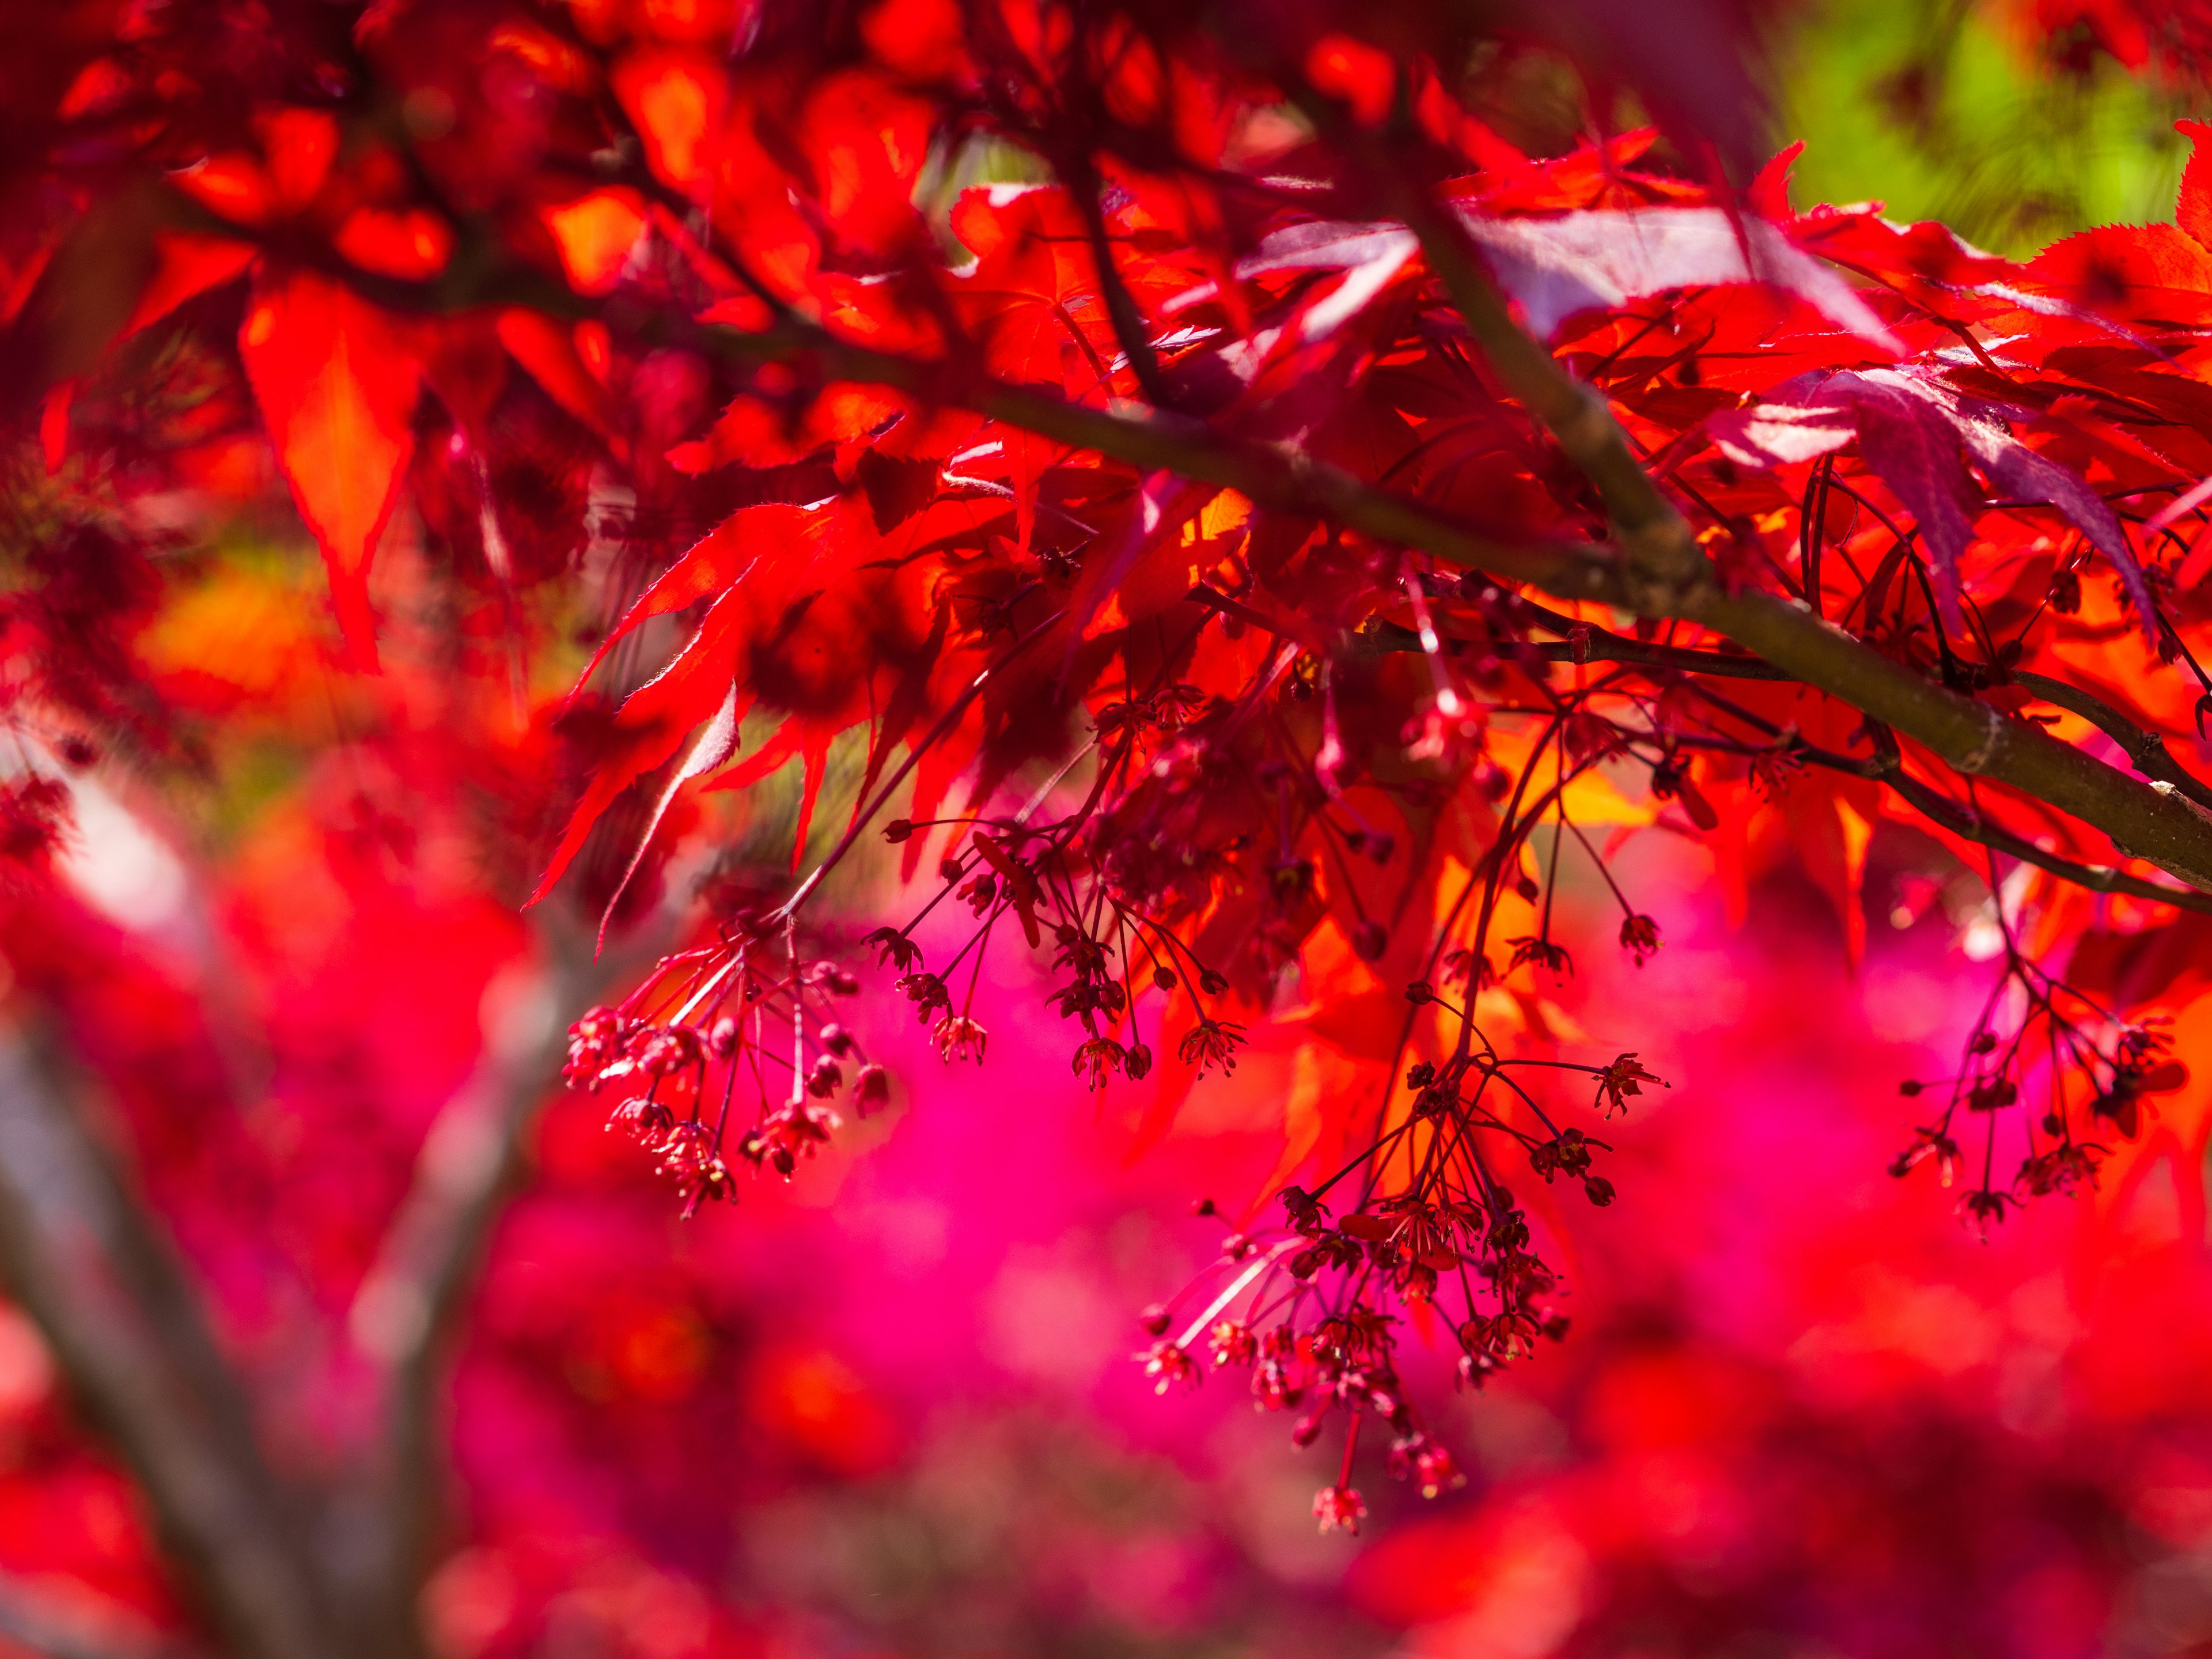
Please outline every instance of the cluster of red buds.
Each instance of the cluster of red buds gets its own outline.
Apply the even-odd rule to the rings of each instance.
[[[1315,1501],[1321,1528],[1356,1531],[1365,1504],[1350,1480],[1364,1425],[1376,1424],[1389,1436],[1387,1468],[1431,1498],[1462,1482],[1449,1451],[1429,1431],[1402,1387],[1395,1362],[1396,1307],[1423,1304],[1451,1321],[1460,1346],[1459,1381],[1477,1389],[1504,1365],[1533,1353],[1539,1340],[1563,1339],[1569,1322],[1550,1304],[1558,1278],[1531,1247],[1530,1224],[1481,1143],[1517,1145],[1536,1176],[1577,1182],[1593,1205],[1612,1202],[1612,1184],[1592,1170],[1593,1153],[1610,1149],[1577,1127],[1557,1127],[1512,1073],[1535,1066],[1579,1073],[1595,1080],[1593,1106],[1616,1112],[1653,1077],[1629,1054],[1606,1066],[1501,1059],[1489,1051],[1408,1066],[1389,1129],[1317,1189],[1285,1188],[1280,1228],[1230,1233],[1218,1258],[1171,1304],[1147,1309],[1142,1321],[1153,1345],[1139,1357],[1158,1393],[1197,1384],[1208,1370],[1245,1370],[1258,1409],[1297,1412],[1290,1437],[1301,1448],[1313,1443],[1340,1410],[1346,1420],[1340,1473]],[[1498,1094],[1528,1105],[1543,1133],[1522,1127],[1500,1113]],[[1352,1195],[1348,1209],[1332,1221],[1326,1195],[1341,1185]]]
[[[1958,1201],[1961,1218],[1980,1233],[2026,1199],[2093,1189],[2109,1146],[2094,1137],[2109,1133],[2131,1141],[2140,1132],[2149,1097],[2179,1089],[2187,1082],[2187,1068],[2165,1053],[2171,1041],[2154,1022],[2123,1021],[2080,991],[2046,973],[2022,954],[2007,929],[2005,968],[1975,1021],[1957,1077],[1945,1079],[1907,1079],[1899,1089],[1909,1098],[1942,1089],[1944,1109],[1889,1165],[1894,1177],[1932,1162],[1948,1188],[1966,1160],[1958,1139],[1978,1118],[1981,1127],[1980,1175]],[[2017,1106],[2024,1154],[2008,1187],[1996,1183],[1999,1119]]]
[[[856,1036],[833,1018],[830,998],[857,993],[859,980],[834,963],[800,961],[794,948],[778,952],[759,939],[730,939],[665,959],[648,981],[617,1007],[594,1007],[570,1027],[564,1077],[570,1085],[596,1092],[618,1083],[629,1091],[612,1109],[608,1127],[631,1133],[679,1187],[687,1218],[708,1200],[734,1197],[731,1158],[789,1178],[799,1163],[827,1142],[841,1121],[831,1103],[847,1088],[854,1110],[865,1116],[890,1097],[885,1068],[868,1062]]]
[[[1111,741],[1097,788],[1070,815],[1042,823],[1031,822],[1046,793],[1015,817],[955,821],[893,820],[884,833],[895,844],[949,823],[956,833],[939,866],[939,890],[903,927],[882,927],[867,937],[946,1060],[984,1057],[988,1035],[974,1012],[982,958],[993,939],[1018,930],[1032,951],[1050,950],[1054,985],[1046,1000],[1060,1018],[1077,1027],[1071,1069],[1095,1090],[1116,1075],[1141,1082],[1158,1060],[1143,1033],[1139,1006],[1150,1000],[1155,1033],[1180,1024],[1174,1051],[1185,1066],[1232,1072],[1244,1029],[1219,1013],[1229,981],[1200,960],[1156,906],[1181,920],[1174,892],[1139,888],[1135,869],[1110,867],[1129,826],[1114,816],[1127,793],[1105,787],[1138,753],[1145,732],[1183,732],[1186,703],[1165,696],[1114,707],[1100,720],[1101,741]],[[968,909],[975,924],[944,966],[933,969],[912,933],[921,921],[948,898]],[[1146,776],[1172,775],[1171,756],[1163,755]]]

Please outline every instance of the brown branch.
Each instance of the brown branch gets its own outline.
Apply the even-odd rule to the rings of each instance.
[[[1186,595],[1188,602],[1198,604],[1222,616],[1317,651],[1326,648],[1320,632],[1301,618],[1271,617],[1252,606],[1221,593],[1206,583],[1200,583]],[[1419,635],[1374,618],[1370,626],[1393,630],[1391,644],[1374,647],[1378,649],[1420,648]],[[1401,648],[1395,641],[1399,633],[1412,643]]]
[[[1717,595],[1692,613],[1784,670],[1917,740],[1963,774],[2008,784],[2104,831],[2124,854],[2142,858],[2201,890],[2212,890],[2212,821],[2194,803],[2138,781],[2050,736],[2038,725],[2006,717],[1991,706],[1950,691],[1769,595]]]
[[[2111,866],[2084,864],[2048,852],[1903,771],[1903,757],[1892,733],[1876,725],[1872,732],[1880,752],[1867,760],[1835,753],[1808,744],[1771,721],[1699,685],[1698,694],[1729,715],[1779,740],[1781,751],[1808,763],[1868,779],[1888,786],[1925,817],[1954,834],[2020,860],[2092,891],[2122,893],[2160,902],[2197,913],[2212,914],[2212,894],[2160,886]]]
[[[1881,780],[1933,822],[1955,834],[2042,869],[2092,891],[2121,893],[2166,903],[2197,913],[2212,915],[2212,894],[2162,887],[2112,866],[2080,864],[2050,853],[1954,801],[1926,784],[1893,767],[1881,775]]]
[[[1770,664],[1912,738],[1963,774],[2002,781],[2105,832],[2124,854],[2150,861],[2197,889],[2212,891],[2212,820],[2172,787],[2160,790],[1970,697],[1936,684],[1791,603],[1759,592],[1727,592],[1686,521],[1635,457],[1601,396],[1573,378],[1513,321],[1458,222],[1386,167],[1377,179],[1422,239],[1425,254],[1502,376],[1596,487],[1615,527],[1618,549],[1586,544],[1499,542],[1286,445],[1254,442],[1171,412],[1109,412],[989,377],[972,361],[920,361],[848,342],[788,313],[766,330],[746,331],[653,315],[637,328],[641,338],[690,344],[731,362],[808,363],[822,379],[884,386],[929,405],[955,405],[1073,447],[1236,490],[1261,507],[1325,517],[1366,536],[1568,599],[1598,600],[1647,617],[1685,617],[1730,638]],[[351,270],[326,250],[284,240],[280,250],[338,274],[377,302],[402,309],[447,311],[489,302],[530,306],[572,320],[596,315],[599,307],[545,275],[492,256],[460,259],[434,284],[410,283]]]
[[[1735,718],[1780,740],[1778,750],[1804,763],[1880,782],[1897,793],[1923,816],[1953,833],[2042,869],[2091,891],[2122,893],[2160,902],[2197,913],[2212,915],[2212,894],[2161,886],[2111,866],[2084,864],[2048,852],[1905,773],[1893,736],[1877,727],[1875,737],[1882,752],[1864,760],[1809,745],[1774,723],[1699,686],[1700,694]]]
[[[301,1512],[287,1500],[251,1438],[240,1448],[225,1421],[232,1408],[207,1398],[202,1364],[179,1354],[173,1334],[185,1325],[204,1330],[204,1317],[173,1261],[163,1279],[183,1300],[157,1315],[143,1305],[141,1255],[167,1252],[78,1112],[62,1100],[18,1032],[0,1033],[0,1273],[55,1353],[87,1413],[112,1438],[149,1500],[160,1535],[189,1573],[234,1650],[250,1659],[320,1659],[344,1647],[318,1594]],[[225,1390],[244,1394],[233,1376]]]
[[[2008,783],[2105,831],[2124,854],[2143,858],[2202,890],[2212,890],[2212,818],[2166,791],[2143,785],[2026,722],[2008,720],[1993,708],[1933,683],[1797,605],[1755,591],[1727,592],[1685,520],[1637,460],[1601,395],[1576,380],[1510,318],[1463,227],[1401,167],[1376,169],[1467,324],[1501,375],[1598,489],[1615,526],[1621,556],[1607,585],[1626,607],[1646,617],[1683,616],[1726,635],[1786,673],[1841,699],[1931,749],[1960,772]]]
[[[1504,653],[1551,663],[1610,663],[1740,679],[1788,682],[1792,677],[1762,659],[1637,641],[1537,609],[1540,626],[1569,637],[1561,644],[1517,642],[1507,646]],[[1410,652],[1422,649],[1419,633],[1380,618],[1370,618],[1359,635],[1367,648],[1378,652]],[[1443,641],[1455,647],[1473,642],[1462,636],[1439,634]]]
[[[1622,556],[1590,544],[1500,544],[1289,447],[1254,443],[1173,414],[1119,414],[1073,404],[1048,392],[995,380],[968,364],[921,362],[837,340],[809,325],[788,324],[755,334],[711,327],[696,337],[711,349],[748,362],[811,356],[824,377],[888,386],[925,401],[954,404],[1077,447],[1237,490],[1260,507],[1325,515],[1366,535],[1571,599],[1596,599],[1654,617],[1680,614],[1737,641],[1790,678],[1809,684],[1913,738],[1963,773],[2009,784],[2106,832],[2125,854],[2143,858],[2200,890],[2212,890],[2212,818],[2024,723],[1929,680],[1795,605],[1758,592],[1725,592],[1695,541],[1687,541],[1704,574],[1693,580],[1672,565],[1671,538],[1644,525]],[[1612,471],[1612,447],[1588,441],[1594,411],[1613,424],[1593,394],[1579,402],[1562,445]],[[1554,376],[1573,382],[1538,349]],[[1667,506],[1685,538],[1688,526]]]
[[[494,1221],[519,1170],[527,1127],[557,1082],[566,1023],[619,967],[599,963],[573,921],[540,911],[547,969],[495,1013],[482,1061],[425,1138],[415,1182],[353,1307],[352,1335],[382,1372],[386,1418],[368,1477],[383,1509],[373,1525],[315,1529],[313,1499],[279,1480],[261,1456],[246,1386],[220,1353],[190,1279],[76,1109],[63,1099],[21,1036],[0,1032],[0,1275],[47,1340],[90,1419],[112,1438],[150,1504],[157,1529],[235,1651],[249,1659],[312,1659],[347,1653],[402,1659],[424,1651],[417,1607],[440,1508],[439,1394],[445,1351]],[[72,1638],[64,1621],[39,1620],[33,1602],[12,1603],[0,1577],[0,1633],[67,1659],[142,1659]]]
[[[2079,688],[2041,674],[2015,670],[2012,678],[2041,700],[2075,714],[2100,728],[2121,748],[2138,773],[2166,783],[2198,804],[2212,809],[2212,788],[2185,770],[2172,756],[2161,737],[2142,727],[2104,701]]]
[[[1862,760],[1813,748],[1801,741],[1787,744],[1786,752],[1808,763],[1887,784],[1923,815],[1956,835],[2006,854],[2094,891],[2125,893],[2203,914],[2212,914],[2212,894],[2161,886],[2111,866],[2081,864],[2046,852],[1904,773],[1894,754]],[[1534,652],[1547,662],[1613,662],[1727,678],[1777,680],[1789,678],[1762,659],[1650,644],[1623,638],[1532,606],[1545,627],[1562,632],[1579,629],[1590,635],[1586,641],[1555,646],[1522,644],[1516,651]],[[1422,649],[1417,632],[1376,617],[1362,630],[1361,641],[1376,651],[1400,652]],[[1778,738],[1783,728],[1707,690],[1704,694],[1730,714]],[[2163,744],[2100,702],[2077,693],[2116,723],[2124,726],[2164,756]],[[2015,674],[2017,680],[2057,686],[2042,677]]]
[[[1081,155],[1078,165],[1069,170],[1068,187],[1084,218],[1102,298],[1115,337],[1138,386],[1154,407],[1171,407],[1175,400],[1170,393],[1141,310],[1115,264],[1111,236],[1101,195],[1102,183],[1087,155]]]
[[[1684,615],[1697,595],[1716,585],[1716,575],[1691,529],[1633,450],[1600,392],[1561,368],[1546,347],[1516,324],[1464,225],[1425,185],[1425,158],[1400,133],[1386,138],[1347,118],[1345,109],[1288,71],[1284,82],[1291,98],[1352,162],[1358,176],[1377,192],[1385,209],[1416,235],[1426,263],[1508,390],[1534,416],[1596,491],[1613,530],[1620,553],[1613,581],[1629,609],[1646,617]]]
[[[1887,786],[1923,815],[1950,832],[2045,871],[2092,891],[2121,893],[2160,902],[2197,913],[2212,915],[2212,894],[2160,886],[2110,866],[2090,865],[2063,858],[2045,850],[1905,773],[1893,736],[1877,728],[1876,739],[1882,751],[1869,760],[1838,755],[1796,742],[1787,751],[1807,763],[1863,777]],[[1746,710],[1722,702],[1731,714],[1773,735],[1782,736],[1782,729]]]
[[[751,359],[810,355],[826,377],[890,386],[925,400],[956,404],[1074,447],[1235,489],[1259,506],[1327,515],[1362,533],[1566,598],[1599,600],[1650,617],[1684,616],[1735,641],[1784,672],[1845,702],[1929,748],[1960,772],[2009,784],[2106,832],[2125,854],[2148,860],[2200,890],[2212,890],[2212,817],[1991,707],[1936,684],[1791,603],[1758,592],[1725,592],[1695,542],[1689,543],[1705,574],[1696,581],[1667,574],[1663,535],[1641,531],[1644,564],[1590,544],[1501,544],[1477,535],[1417,502],[1374,487],[1291,448],[1243,441],[1178,416],[1119,414],[1072,404],[1048,392],[995,381],[969,365],[921,363],[803,330],[787,327],[757,333],[704,329],[700,337],[729,355]]]
[[[343,1565],[353,1602],[384,1626],[368,1645],[378,1654],[421,1653],[422,1639],[415,1613],[434,1543],[444,1474],[438,1397],[450,1340],[495,1222],[520,1173],[527,1131],[559,1083],[567,1028],[618,969],[594,958],[590,937],[570,918],[542,906],[538,911],[542,967],[488,994],[484,1050],[475,1069],[434,1121],[418,1155],[414,1179],[349,1310],[349,1335],[383,1375],[384,1419],[373,1482],[385,1496],[384,1527],[358,1559]]]

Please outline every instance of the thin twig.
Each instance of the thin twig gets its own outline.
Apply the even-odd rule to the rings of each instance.
[[[2075,714],[2100,728],[2120,747],[2137,772],[2172,785],[2176,790],[2201,805],[2212,808],[2212,787],[2183,769],[2166,748],[2162,737],[2142,727],[2109,704],[2085,690],[2050,677],[2016,670],[2012,678],[2041,700]]]

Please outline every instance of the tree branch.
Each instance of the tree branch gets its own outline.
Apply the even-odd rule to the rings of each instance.
[[[1903,757],[1892,733],[1876,725],[1873,730],[1879,753],[1865,759],[1834,753],[1808,744],[1781,726],[1702,685],[1693,687],[1701,696],[1727,714],[1779,741],[1786,754],[1808,763],[1888,785],[1925,817],[1953,833],[2018,859],[2094,891],[2125,893],[2203,914],[2212,914],[2212,894],[2164,887],[2106,866],[2088,865],[2053,855],[1903,771]]]
[[[1142,313],[1115,264],[1110,231],[1101,198],[1102,183],[1087,155],[1084,155],[1066,181],[1084,218],[1103,301],[1117,341],[1139,388],[1154,407],[1167,408],[1173,404]]]
[[[850,343],[787,312],[766,329],[749,331],[653,315],[635,328],[641,339],[690,345],[730,362],[810,363],[821,379],[887,386],[928,405],[954,406],[1132,465],[1233,489],[1260,507],[1328,518],[1369,537],[1568,599],[1601,601],[1646,617],[1684,617],[1729,638],[1780,670],[1912,738],[1962,773],[2009,785],[2106,833],[2123,853],[2153,863],[2200,890],[2212,890],[2212,819],[2172,787],[2155,788],[1984,703],[1931,682],[1796,605],[1759,592],[1726,592],[1686,523],[1633,454],[1601,396],[1575,380],[1512,320],[1457,223],[1386,168],[1382,176],[1471,329],[1510,386],[1597,487],[1620,544],[1500,543],[1291,447],[1244,440],[1182,415],[1097,409],[989,377],[971,359],[922,361]],[[456,260],[435,283],[408,283],[352,270],[325,249],[297,250],[288,238],[281,248],[341,276],[373,301],[398,309],[445,311],[493,303],[529,306],[574,321],[597,316],[601,307],[544,274],[490,256]],[[226,234],[254,234],[224,222]]]
[[[1462,226],[1400,166],[1378,172],[1468,327],[1505,380],[1597,488],[1615,526],[1622,555],[1608,584],[1626,607],[1646,617],[1685,616],[1731,638],[1789,675],[1835,696],[1931,749],[1960,772],[2010,784],[2105,831],[2124,854],[2144,858],[2201,890],[2212,890],[2212,817],[2167,791],[2144,786],[2031,725],[1929,681],[1812,614],[1808,609],[1755,591],[1727,592],[1686,520],[1636,459],[1601,397],[1576,380],[1510,318]]]
[[[485,1048],[471,1074],[439,1114],[421,1146],[413,1182],[352,1304],[348,1334],[383,1376],[384,1417],[374,1480],[385,1495],[385,1516],[371,1559],[344,1564],[346,1577],[362,1605],[390,1626],[372,1650],[398,1654],[422,1651],[416,1606],[434,1539],[444,1471],[440,1455],[439,1388],[450,1339],[496,1218],[520,1172],[527,1131],[559,1083],[567,1028],[617,970],[593,958],[590,939],[572,920],[540,908],[541,966],[487,991]]]
[[[2212,817],[1986,704],[1935,684],[1791,603],[1757,592],[1724,592],[1701,550],[1702,581],[1679,580],[1649,563],[1632,580],[1632,562],[1595,544],[1501,544],[1294,449],[1242,441],[1180,416],[1109,412],[1069,403],[1048,392],[997,381],[967,365],[921,363],[834,339],[810,326],[787,325],[757,333],[704,329],[700,337],[725,354],[752,361],[796,355],[814,356],[825,378],[885,385],[1137,465],[1235,489],[1261,507],[1323,514],[1366,535],[1573,599],[1595,599],[1654,617],[1680,614],[1734,640],[1790,677],[1816,687],[1914,738],[1963,773],[2011,785],[2106,832],[2124,853],[2147,860],[2201,890],[2212,890]],[[1658,548],[1665,540],[1645,532],[1644,544]]]
[[[1793,677],[1759,658],[1638,641],[1591,625],[1577,623],[1535,606],[1540,627],[1569,637],[1562,644],[1516,643],[1509,647],[1512,654],[1549,663],[1604,662],[1732,678],[1788,682]],[[1369,648],[1379,652],[1410,652],[1422,649],[1418,632],[1380,618],[1371,618],[1360,632]],[[1470,643],[1460,635],[1439,635],[1448,644],[1457,646]]]
[[[2138,773],[2168,784],[2198,804],[2212,809],[2212,788],[2185,770],[2173,758],[2161,737],[2139,726],[2119,711],[2085,690],[2047,676],[2015,670],[2012,678],[2041,700],[2072,712],[2100,728],[2124,750]]]
[[[2080,864],[2055,855],[1949,799],[1940,792],[1893,766],[1880,775],[1882,781],[1928,818],[1954,833],[2044,870],[2093,891],[2123,894],[2161,902],[2194,913],[2212,915],[2212,894],[2164,888],[2112,866]]]
[[[18,1032],[0,1033],[0,1273],[56,1354],[88,1413],[109,1434],[147,1497],[163,1540],[189,1570],[231,1644],[249,1659],[322,1659],[343,1647],[317,1596],[301,1516],[292,1511],[250,1437],[242,1449],[223,1423],[230,1409],[205,1397],[204,1365],[179,1355],[172,1339],[179,1328],[205,1322],[173,1262],[162,1277],[185,1300],[157,1317],[143,1306],[130,1257],[165,1251],[78,1114],[59,1098]]]

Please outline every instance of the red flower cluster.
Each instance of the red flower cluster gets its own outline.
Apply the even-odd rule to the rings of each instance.
[[[743,940],[670,958],[619,1006],[592,1008],[570,1027],[564,1077],[570,1085],[598,1092],[611,1083],[637,1090],[614,1107],[608,1127],[623,1128],[659,1159],[660,1169],[679,1186],[687,1218],[706,1202],[735,1197],[726,1149],[755,1167],[790,1178],[799,1163],[827,1142],[840,1120],[827,1103],[847,1085],[847,1066],[854,1066],[850,1098],[862,1116],[888,1103],[890,1080],[885,1068],[868,1062],[854,1036],[830,1018],[830,996],[858,993],[858,980],[831,963],[802,962],[792,933],[780,973],[756,965],[774,956],[774,942],[755,933]],[[741,1087],[750,1101],[749,1112],[732,1120]],[[769,1083],[780,1070],[788,1081]]]

